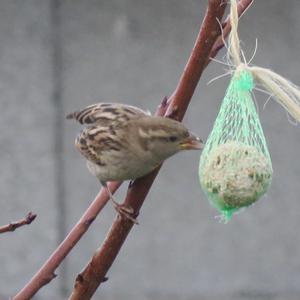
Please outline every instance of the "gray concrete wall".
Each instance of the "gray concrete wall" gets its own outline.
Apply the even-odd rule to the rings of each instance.
[[[165,95],[170,95],[175,87],[191,49],[208,1],[158,1],[108,0],[98,1],[2,0],[0,4],[0,84],[1,88],[0,181],[1,224],[20,218],[31,210],[38,214],[37,220],[30,226],[0,237],[0,295],[5,299],[24,285],[74,224],[99,190],[99,183],[87,171],[84,161],[73,147],[73,140],[80,126],[63,120],[66,113],[93,103],[103,101],[123,102],[153,111]],[[263,108],[267,95],[256,93],[261,119],[273,161],[274,177],[269,193],[253,207],[238,215],[227,225],[219,224],[213,217],[218,214],[208,203],[199,186],[197,174],[199,153],[182,153],[166,162],[151,191],[139,217],[140,226],[135,227],[108,275],[110,279],[97,294],[102,299],[179,299],[243,299],[261,299],[288,300],[300,298],[300,239],[298,233],[300,222],[299,197],[300,191],[299,178],[300,166],[298,154],[300,149],[299,126],[290,125],[283,109],[272,100]],[[254,60],[255,64],[271,68],[299,84],[300,18],[300,1],[255,1],[240,23],[240,33],[246,54],[250,57],[258,37],[258,49]],[[41,290],[36,299],[64,299],[72,287],[75,277],[102,241],[115,215],[114,209],[109,204],[58,272],[58,278]],[[206,71],[194,97],[184,121],[191,129],[205,139],[211,129],[229,79],[221,79],[208,86],[209,79],[224,73],[224,66],[212,63]],[[124,188],[115,196],[121,200],[125,192]],[[226,54],[223,50],[218,58]]]

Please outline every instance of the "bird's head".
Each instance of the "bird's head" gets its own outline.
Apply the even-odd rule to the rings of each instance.
[[[161,161],[162,161],[178,152],[182,150],[194,150],[203,148],[203,144],[201,140],[197,137],[190,133],[184,125],[177,121],[168,118],[160,117],[146,117],[138,120],[138,124],[136,124],[137,135],[138,135],[140,144],[145,150],[151,152],[155,156]]]

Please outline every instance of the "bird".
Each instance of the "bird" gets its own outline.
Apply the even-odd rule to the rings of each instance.
[[[165,160],[178,152],[184,150],[203,149],[203,143],[201,139],[190,133],[188,129],[181,123],[175,120],[169,118],[151,115],[149,112],[133,106],[119,103],[96,103],[85,108],[67,115],[66,119],[74,119],[81,124],[86,126],[78,135],[75,140],[75,146],[85,158],[88,170],[97,177],[101,184],[107,191],[113,205],[119,214],[131,220],[132,222],[137,223],[137,221],[132,215],[133,209],[122,205],[115,201],[108,187],[107,182],[112,181],[118,181],[133,180],[144,176],[152,171],[156,168]]]

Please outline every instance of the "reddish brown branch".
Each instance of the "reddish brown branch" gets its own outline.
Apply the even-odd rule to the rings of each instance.
[[[210,0],[207,11],[194,47],[175,92],[174,92],[166,104],[165,98],[159,108],[158,114],[165,112],[165,116],[177,119],[182,120],[195,89],[203,71],[209,62],[211,57],[215,55],[224,45],[218,44],[218,39],[220,39],[220,29],[217,20],[221,20],[226,6],[221,0]],[[72,294],[69,299],[72,300],[81,300],[90,299],[100,284],[105,281],[105,275],[114,261],[133,225],[131,221],[117,217],[114,222],[105,240],[102,245],[95,253],[92,259],[81,273],[77,276]],[[131,184],[128,190],[124,205],[132,207],[137,216],[150,188],[158,173],[160,168],[144,177],[136,180]],[[239,15],[250,5],[252,1],[241,0],[239,8]],[[230,30],[228,20],[224,26],[226,35]]]
[[[230,18],[228,16],[225,22],[222,23],[222,27],[223,35],[220,35],[215,42],[211,50],[211,52],[208,60],[207,61],[207,65],[210,61],[210,58],[214,58],[216,56],[220,49],[222,49],[224,46],[224,41],[228,36],[231,30]],[[240,0],[238,4],[238,15],[241,16],[250,6],[254,0]]]
[[[194,48],[184,73],[176,90],[169,100],[164,99],[157,112],[158,115],[166,115],[181,120],[186,110],[191,97],[203,71],[209,62],[209,57],[214,57],[223,46],[220,34],[219,29],[216,25],[216,18],[221,19],[225,8],[221,0],[209,0],[209,7]],[[105,275],[113,262],[133,224],[129,221],[117,218],[113,224],[103,245],[95,254],[92,261],[86,268],[77,278],[76,285],[73,293],[70,299],[85,299],[81,293],[89,293],[91,296],[99,284],[105,280]],[[30,281],[12,300],[29,299],[44,285],[54,278],[56,269],[86,231],[91,223],[107,202],[108,198],[105,192],[101,190],[91,205],[65,239]],[[138,212],[159,170],[158,169],[145,177],[135,181],[129,190],[124,203],[134,208],[135,212]],[[91,270],[95,270],[94,279],[92,275],[90,285],[86,284],[88,276],[87,273]],[[109,185],[112,193],[119,187],[120,183],[113,183]],[[242,0],[239,2],[244,3],[243,12],[252,1]],[[206,40],[198,40],[208,37],[208,45]],[[194,52],[199,50],[200,56]],[[178,96],[183,94],[183,98]],[[215,35],[219,35],[217,39]]]
[[[214,44],[221,33],[219,23],[217,20],[221,21],[226,7],[225,1],[214,0],[210,0],[208,6],[205,17],[202,24],[193,49],[176,89],[169,100],[171,104],[168,109],[167,116],[171,115],[173,119],[182,120],[202,73],[207,65],[207,61],[210,56],[211,51]],[[175,109],[175,113],[171,112]]]
[[[51,281],[52,279],[56,277],[55,272],[57,268],[72,249],[77,243],[83,235],[88,229],[91,224],[105,205],[109,199],[109,198],[105,189],[101,189],[95,199],[78,222],[72,229],[68,235],[65,239],[52,254],[45,263],[40,269],[32,278],[27,284],[16,296],[11,299],[18,300],[31,299],[40,288]],[[113,193],[117,190],[121,183],[117,182],[113,182],[108,184],[111,191]]]
[[[76,278],[74,289],[69,299],[82,299],[80,300],[90,299],[100,284],[105,281],[105,276],[113,262],[133,225],[132,221],[117,216],[103,244],[95,253],[92,259],[81,273]],[[135,212],[138,212],[141,207],[146,196],[159,170],[159,168],[150,174],[131,183],[124,203],[125,205],[129,205],[133,208]]]
[[[191,54],[178,85],[175,91],[168,101],[169,105],[165,115],[179,120],[182,120],[195,89],[203,71],[207,64],[213,46],[220,33],[219,23],[216,21],[222,19],[226,5],[222,0],[210,0],[207,11],[194,47]],[[72,294],[69,299],[72,300],[81,300],[90,299],[98,287],[104,280],[106,274],[116,257],[121,247],[134,224],[129,220],[117,217],[114,222],[102,246],[97,250],[92,259],[81,273],[77,276]],[[136,215],[137,215],[159,170],[158,169],[142,178],[135,180],[130,186],[124,204],[125,205],[133,208]],[[159,112],[165,111],[159,106]]]
[[[33,222],[37,215],[32,213],[33,212],[29,212],[26,217],[18,221],[14,222],[11,223],[0,227],[0,234],[3,233],[7,232],[11,232],[20,227],[31,224]]]

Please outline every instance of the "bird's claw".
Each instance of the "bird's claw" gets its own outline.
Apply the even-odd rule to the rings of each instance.
[[[124,205],[117,203],[114,200],[113,205],[115,209],[121,217],[124,217],[128,219],[133,222],[133,223],[137,225],[139,224],[137,220],[134,216],[134,212],[133,208],[124,206]]]

